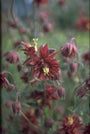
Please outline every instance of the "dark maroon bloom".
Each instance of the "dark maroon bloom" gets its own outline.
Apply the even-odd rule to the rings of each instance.
[[[75,44],[67,43],[63,46],[62,46],[61,50],[61,54],[65,57],[75,57],[77,53],[77,48]]]
[[[83,53],[82,56],[82,57],[84,64],[90,64],[90,51],[87,51]]]
[[[7,52],[6,52],[4,56],[5,56],[6,61],[7,61],[12,64],[13,63],[18,63],[20,59],[20,56],[18,52],[12,50]]]
[[[89,76],[86,81],[86,87],[88,87],[90,91],[90,76]]]
[[[49,84],[47,84],[46,87],[46,93],[44,91],[38,91],[36,90],[32,92],[30,97],[34,99],[38,104],[40,107],[44,107],[46,105],[47,106],[50,108],[51,108],[50,101],[51,100],[58,100],[58,98],[57,93],[56,95],[57,90],[53,85]],[[46,97],[44,95],[46,94]],[[45,105],[44,105],[44,104],[45,104]]]
[[[34,0],[34,3],[38,4],[37,5],[38,8],[40,5],[46,5],[48,1],[51,1],[49,0]]]
[[[13,102],[12,104],[12,108],[13,112],[15,115],[20,114],[21,110],[21,102],[20,101],[18,102]]]
[[[0,76],[0,88],[6,87],[6,85],[9,85],[9,82],[6,78],[5,74],[3,73],[1,73]]]
[[[35,114],[37,118],[40,117],[42,117],[43,113],[43,110],[39,108],[36,108],[35,110]]]
[[[21,131],[25,134],[38,134],[38,131],[37,133],[35,129],[34,131],[34,129],[29,123],[22,115],[21,118],[21,122],[22,126]],[[33,125],[38,126],[38,122],[34,113],[32,109],[29,108],[27,112],[26,111],[25,115],[28,119]]]
[[[86,95],[87,91],[85,86],[81,86],[81,88],[80,86],[77,92],[77,96],[82,97]]]
[[[78,128],[79,128],[83,125],[79,122],[79,117],[74,114],[72,116],[68,117],[64,116],[64,119],[58,121],[61,121],[60,127],[62,127],[58,130],[62,133],[60,134],[81,134],[83,133],[79,131]]]
[[[84,17],[79,18],[76,23],[76,28],[82,30],[86,30],[86,31],[90,30],[90,22],[89,18],[82,16]]]
[[[50,32],[51,32],[53,27],[51,23],[46,23],[43,25],[43,29],[45,33]]]
[[[90,123],[87,123],[89,124],[85,126],[83,134],[90,134]]]
[[[36,59],[36,63],[34,67],[33,72],[34,76],[38,78],[38,79],[45,80],[46,78],[53,79],[55,74],[58,73],[59,69],[60,71],[59,66],[59,62],[55,59],[55,55],[56,56],[58,52],[57,52],[50,54],[49,55],[49,51],[47,45],[48,44],[44,45],[45,46],[42,45],[40,46],[39,51],[39,56],[37,60]]]

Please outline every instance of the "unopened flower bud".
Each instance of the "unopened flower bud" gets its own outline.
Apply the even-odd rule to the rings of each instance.
[[[20,114],[21,110],[21,102],[19,101],[20,102],[15,102],[12,104],[12,108],[13,112],[15,115]]]
[[[65,89],[63,87],[59,87],[61,88],[58,88],[58,93],[59,97],[64,97],[65,95]]]
[[[43,111],[41,109],[37,108],[35,111],[36,118],[37,117],[41,117],[43,115]]]
[[[76,94],[77,96],[82,97],[86,95],[87,91],[85,87],[83,86],[82,86],[78,88],[78,90]]]
[[[51,32],[53,27],[51,23],[47,23],[43,25],[43,29],[45,33],[50,32]]]
[[[69,70],[67,73],[68,77],[72,78],[73,77],[73,73]]]
[[[74,63],[74,62],[70,64],[70,70],[73,74],[77,69],[77,65],[78,67],[77,63]]]
[[[45,126],[45,127],[49,128],[53,128],[52,127],[54,123],[54,120],[50,118],[48,119],[46,119],[44,124]]]

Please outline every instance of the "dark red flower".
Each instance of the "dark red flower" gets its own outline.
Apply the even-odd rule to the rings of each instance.
[[[20,56],[18,52],[12,50],[10,51],[9,51],[4,54],[6,61],[7,61],[12,64],[13,63],[18,63],[20,59]]]
[[[47,84],[46,87],[46,91],[45,92],[43,91],[38,91],[36,90],[32,92],[30,97],[34,99],[38,104],[40,107],[49,106],[47,107],[51,108],[50,101],[51,100],[58,100],[58,96],[57,92],[56,94],[57,90],[53,85],[49,84]],[[44,106],[44,104],[45,104],[45,105]]]
[[[4,73],[1,73],[0,76],[0,88],[6,87],[6,85],[9,85],[9,82],[6,77]]]
[[[77,96],[82,97],[86,95],[87,91],[85,86],[81,86],[80,88],[79,86],[77,93],[76,92]]]
[[[45,80],[47,78],[51,79],[55,77],[53,76],[60,70],[59,67],[59,62],[55,59],[55,55],[56,56],[58,52],[57,52],[50,54],[49,55],[49,51],[47,45],[48,44],[44,45],[45,46],[42,45],[40,46],[39,51],[39,56],[37,60],[36,59],[36,63],[34,67],[33,72],[34,76],[38,78],[38,79]]]
[[[77,48],[75,44],[70,43],[66,43],[66,44],[62,46],[61,50],[61,54],[65,57],[75,57],[77,53]]]
[[[51,1],[49,0],[34,0],[33,2],[37,4],[37,8],[38,7],[41,5],[46,5],[48,1]]]
[[[34,131],[34,129],[29,123],[22,115],[21,118],[21,122],[22,126],[21,131],[25,134],[38,134],[38,131],[37,133],[35,129]],[[33,125],[38,126],[38,122],[35,115],[33,110],[29,108],[27,112],[26,111],[25,115],[28,119]]]
[[[64,116],[64,119],[58,120],[61,121],[60,127],[62,127],[58,130],[62,133],[60,134],[83,134],[77,129],[80,128],[82,125],[79,120],[79,117],[74,114],[72,116],[68,117]]]
[[[90,20],[86,17],[81,17],[81,18],[77,20],[76,24],[76,28],[82,30],[90,30]]]
[[[87,123],[89,124],[85,126],[83,134],[90,134],[90,123]]]
[[[90,51],[87,51],[83,53],[82,56],[82,57],[84,64],[90,64]]]

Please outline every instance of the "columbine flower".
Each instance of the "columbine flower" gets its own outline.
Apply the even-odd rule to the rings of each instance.
[[[35,129],[34,131],[34,129],[27,121],[22,115],[21,118],[21,122],[22,126],[21,131],[25,134],[29,133],[27,134],[31,133],[29,134],[33,133],[31,134],[35,133],[33,134],[38,134],[38,131],[37,133]],[[34,113],[33,111],[32,113],[32,109],[28,109],[28,110],[25,114],[25,115],[32,124],[36,126],[38,125],[38,122]]]
[[[33,2],[37,4],[37,8],[38,7],[41,5],[46,5],[49,0],[34,0]]]
[[[83,134],[77,129],[79,128],[83,125],[81,123],[80,125],[79,118],[79,117],[74,114],[73,115],[68,117],[64,116],[64,119],[60,120],[59,121],[63,122],[59,125],[62,127],[58,130],[62,133],[60,134]]]
[[[6,77],[4,73],[1,73],[0,76],[0,88],[3,89],[1,88],[5,87],[7,87],[5,86],[10,84]]]
[[[45,80],[47,78],[51,79],[54,78],[55,73],[58,73],[59,69],[59,65],[58,61],[54,58],[57,54],[59,52],[52,53],[50,56],[49,51],[47,45],[48,44],[44,45],[45,46],[42,45],[40,46],[39,51],[39,56],[37,61],[36,59],[36,63],[33,70],[34,77],[35,75],[38,79]]]
[[[90,51],[87,51],[83,53],[82,56],[82,57],[84,64],[90,64]]]
[[[18,63],[20,59],[20,57],[19,53],[15,52],[17,51],[10,50],[12,51],[9,51],[4,54],[6,61],[7,61],[12,64],[13,63]]]
[[[77,48],[75,44],[70,43],[66,43],[63,47],[62,45],[61,52],[61,54],[65,57],[75,57],[77,53]]]
[[[49,106],[47,107],[51,108],[50,101],[51,100],[58,100],[58,95],[56,93],[57,89],[52,85],[51,84],[47,84],[46,87],[46,96],[44,99],[44,91],[38,91],[36,90],[32,92],[30,97],[34,99],[40,107]],[[44,106],[44,104],[45,104],[45,105]]]

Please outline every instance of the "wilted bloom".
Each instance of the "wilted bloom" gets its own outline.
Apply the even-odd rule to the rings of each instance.
[[[54,78],[55,73],[58,73],[59,69],[59,64],[57,60],[55,59],[55,55],[56,56],[58,52],[57,52],[50,54],[49,55],[49,51],[46,43],[43,47],[43,45],[40,45],[39,52],[39,56],[36,60],[35,65],[33,71],[34,76],[38,78],[38,79],[45,80],[47,78],[51,79]]]
[[[83,134],[90,134],[90,123],[89,123],[85,126]]]
[[[81,18],[77,20],[76,24],[76,28],[82,30],[90,30],[90,22],[89,18],[85,17],[81,17]]]
[[[12,108],[13,112],[15,115],[20,114],[21,110],[21,102],[20,101],[18,102],[13,102],[12,104]]]
[[[65,57],[75,57],[77,53],[77,48],[75,44],[69,43],[67,43],[61,47],[61,54]]]
[[[8,108],[11,107],[13,102],[10,100],[9,100],[5,102],[5,106]]]
[[[49,0],[34,0],[33,2],[37,4],[37,8],[38,7],[41,5],[46,5],[48,1],[51,1]]]
[[[76,72],[78,64],[73,62],[70,64],[70,70],[72,73]]]
[[[10,51],[9,51],[4,54],[6,61],[7,61],[12,64],[13,63],[18,63],[20,59],[20,56],[18,52],[12,50]]]
[[[7,85],[9,85],[9,82],[6,77],[4,73],[0,73],[0,88],[2,88],[6,86]]]
[[[90,64],[90,51],[87,51],[83,53],[82,56],[82,57],[84,64]]]
[[[77,93],[76,92],[77,96],[82,97],[86,95],[87,91],[85,86],[81,86],[80,88],[79,86]]]
[[[63,87],[59,87],[61,88],[58,88],[58,93],[59,97],[65,97],[65,89]]]
[[[38,133],[29,123],[22,115],[21,117],[21,124],[22,126],[21,131],[25,134],[30,134],[28,133],[33,134],[38,134]],[[38,126],[38,122],[36,117],[33,111],[31,111],[33,110],[29,108],[27,112],[26,111],[25,115],[28,119],[33,125]]]
[[[50,32],[52,31],[53,27],[54,26],[50,23],[46,23],[43,25],[43,29],[45,33]]]
[[[51,118],[49,118],[45,120],[44,125],[46,128],[52,128],[53,124],[54,124],[54,120]]]
[[[73,115],[68,117],[64,116],[64,119],[58,120],[61,122],[60,127],[62,127],[58,130],[62,133],[60,134],[83,134],[77,129],[79,128],[83,125],[79,122],[79,117],[74,114]]]
[[[86,81],[86,87],[88,87],[90,91],[90,76],[89,76]]]
[[[58,3],[60,6],[65,5],[66,1],[67,0],[59,0]]]

